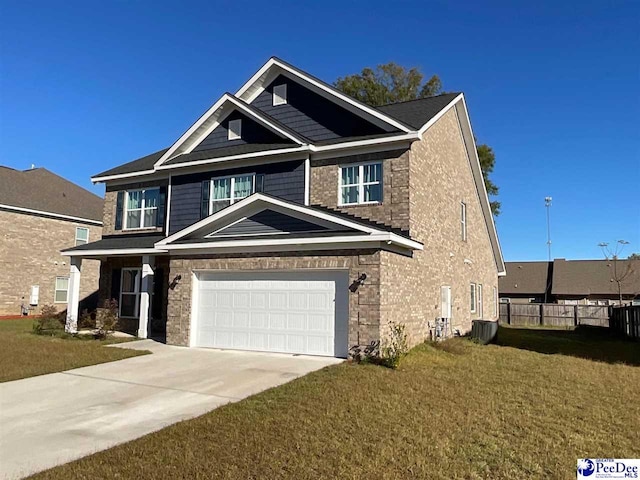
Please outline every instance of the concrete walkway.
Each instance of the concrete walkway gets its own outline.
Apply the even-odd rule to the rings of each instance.
[[[184,348],[164,345],[147,339],[113,347],[151,350],[153,354],[0,384],[0,479],[20,478],[145,435],[177,422],[198,416],[227,403],[234,402],[340,361],[330,358]]]

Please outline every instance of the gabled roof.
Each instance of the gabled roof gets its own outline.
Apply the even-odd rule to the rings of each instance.
[[[158,167],[171,158],[181,154],[189,153],[221,123],[232,111],[238,110],[250,116],[258,122],[283,138],[301,145],[307,142],[291,130],[264,113],[229,93],[225,93],[219,100],[186,131],[158,160],[154,165]]]
[[[276,75],[282,74],[294,79],[313,91],[322,95],[336,103],[377,125],[391,126],[403,132],[410,132],[412,129],[398,120],[345,94],[331,85],[308,73],[274,56],[269,59],[237,92],[236,96],[249,103],[259,95]]]
[[[28,213],[47,215],[63,218],[80,220],[95,224],[102,224],[103,210],[103,199],[83,188],[55,174],[44,168],[38,168],[22,171],[0,165],[0,208]]]
[[[531,262],[506,262],[506,276],[499,277],[499,294],[543,295],[549,286],[549,276],[551,273],[551,262],[541,261],[535,261]]]
[[[302,242],[317,244],[331,244],[333,248],[345,247],[356,242],[360,244],[387,244],[399,248],[408,250],[423,249],[423,245],[416,241],[386,229],[380,224],[346,217],[335,212],[303,205],[260,193],[256,193],[227,207],[156,243],[157,248],[169,250],[178,249],[209,248],[221,246],[230,247],[234,246],[261,247],[294,245],[298,248]],[[225,242],[217,238],[215,234],[230,226],[246,220],[265,210],[292,217],[298,221],[315,224],[323,228],[309,229],[305,232],[284,232],[288,235],[275,235],[267,240],[263,238],[234,238]]]
[[[614,260],[574,260],[554,259],[552,295],[592,295],[596,294],[609,295],[614,295],[618,293],[618,286],[615,278],[622,279],[621,286],[622,293],[628,295],[640,295],[640,261],[624,260],[618,260],[614,266]]]

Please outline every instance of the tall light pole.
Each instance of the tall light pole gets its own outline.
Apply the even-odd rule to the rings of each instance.
[[[552,241],[551,243],[550,228],[550,208],[552,205],[552,197],[548,196],[546,197],[545,198],[545,202],[547,222],[547,235],[548,257],[549,263],[551,260],[551,247]]]

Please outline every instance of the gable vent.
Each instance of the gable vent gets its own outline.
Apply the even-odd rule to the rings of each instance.
[[[230,120],[228,123],[228,140],[233,140],[242,138],[241,137],[241,119],[233,119],[235,120]]]
[[[273,87],[273,106],[275,106],[287,104],[287,84],[280,84],[282,85],[277,85]]]

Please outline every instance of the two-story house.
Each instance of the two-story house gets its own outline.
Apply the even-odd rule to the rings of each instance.
[[[142,337],[166,334],[166,342],[176,345],[267,351],[346,357],[351,348],[386,338],[390,321],[405,324],[411,345],[426,339],[437,318],[448,318],[449,331],[468,332],[473,318],[497,319],[497,284],[504,267],[463,94],[455,93],[374,108],[364,105],[316,78],[279,59],[273,57],[234,94],[226,93],[177,140],[165,149],[96,175],[92,181],[106,183],[103,239],[70,249],[72,292],[81,274],[82,258],[101,259],[100,295],[118,300],[121,318]],[[70,294],[68,326],[75,329],[76,294]]]
[[[80,246],[100,239],[102,235],[102,221],[103,199],[98,196],[44,168],[33,168],[22,171],[0,165],[0,279],[0,316],[38,315],[44,305],[54,305],[60,312],[67,308],[69,285],[69,258],[59,251],[72,245]],[[80,310],[95,308],[100,264],[97,260],[85,261],[82,283],[79,289]]]

